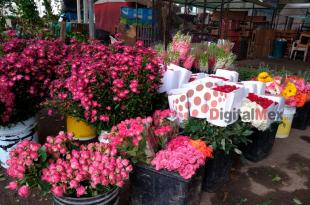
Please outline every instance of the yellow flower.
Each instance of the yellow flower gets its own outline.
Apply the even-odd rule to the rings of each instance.
[[[297,89],[294,83],[290,82],[288,82],[286,86],[283,90],[282,92],[282,96],[286,98],[294,96],[297,94]]]
[[[267,83],[268,82],[273,82],[273,78],[270,76],[268,72],[263,72],[259,73],[259,74],[257,78],[258,81]]]

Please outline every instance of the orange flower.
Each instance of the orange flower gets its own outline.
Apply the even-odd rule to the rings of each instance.
[[[200,151],[206,158],[209,158],[213,156],[212,153],[213,153],[213,149],[211,147],[207,146],[205,142],[201,140],[190,140],[190,144],[196,149]]]
[[[308,97],[306,93],[302,92],[293,97],[296,99],[296,107],[303,107],[307,100],[307,96]]]

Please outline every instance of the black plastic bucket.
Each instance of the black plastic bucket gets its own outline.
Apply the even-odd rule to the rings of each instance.
[[[227,155],[224,151],[220,150],[215,150],[213,154],[213,158],[212,159],[208,159],[205,166],[205,178],[204,178],[202,187],[204,191],[209,192],[214,192],[221,188],[229,179],[230,177],[231,168],[233,163],[233,159],[231,154]]]
[[[131,175],[131,191],[132,189],[131,201],[133,205],[200,205],[201,189],[201,183],[202,185],[204,167],[201,167],[191,179],[186,180],[174,172],[170,172],[163,170],[158,171],[153,168],[149,166],[139,164],[135,166],[132,174]]]
[[[104,194],[93,197],[76,198],[66,197],[59,197],[53,196],[53,204],[56,205],[117,205],[119,200],[119,188],[116,188]]]
[[[271,153],[274,143],[278,127],[278,123],[273,123],[268,129],[264,131],[260,131],[255,128],[253,129],[253,133],[249,138],[252,142],[241,148],[242,151],[245,158],[251,161],[256,162],[260,161],[266,158]]]
[[[310,102],[307,102],[303,107],[299,108],[296,109],[296,113],[295,113],[293,121],[292,128],[296,129],[305,130],[310,123]]]

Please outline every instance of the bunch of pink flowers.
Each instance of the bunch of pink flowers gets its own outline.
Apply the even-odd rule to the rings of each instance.
[[[149,116],[145,118],[138,117],[133,119],[128,119],[121,122],[112,128],[111,133],[105,133],[100,136],[100,139],[102,142],[106,142],[117,148],[122,153],[132,160],[141,162],[148,163],[150,158],[154,157],[155,153],[158,148],[162,148],[168,140],[174,137],[178,131],[178,127],[175,120],[168,120],[168,118],[174,118],[175,114],[173,111],[167,110],[158,110],[153,113],[153,118]]]
[[[46,142],[44,145],[45,148],[47,153],[52,155],[57,158],[59,158],[61,154],[63,155],[67,153],[68,149],[67,148],[67,143],[73,141],[73,133],[66,133],[62,131],[60,132],[59,132],[57,136],[54,137],[50,136],[47,137]]]
[[[20,180],[24,178],[27,171],[27,169],[31,169],[31,168],[38,159],[39,158],[38,151],[41,147],[41,145],[32,141],[26,140],[23,141],[17,145],[17,147],[10,152],[10,158],[7,162],[8,166],[7,173],[10,177]],[[30,193],[30,187],[27,185],[23,185],[19,187],[19,185],[17,181],[13,181],[8,184],[7,188],[11,190],[17,190],[18,188],[18,195],[22,197],[28,197]]]
[[[65,114],[75,113],[75,116],[83,119],[101,129],[109,129],[114,125],[126,119],[136,117],[140,115],[145,116],[151,111],[151,105],[157,94],[157,89],[160,87],[163,70],[159,65],[159,60],[156,56],[156,52],[150,48],[146,48],[139,42],[133,47],[116,43],[110,46],[106,46],[97,42],[93,42],[89,44],[78,44],[74,43],[70,45],[68,58],[57,68],[59,78],[52,82],[50,89],[50,94],[55,104],[50,105]]]
[[[200,168],[205,162],[206,158],[203,153],[198,150],[193,146],[192,146],[188,137],[182,136],[178,136],[171,140],[167,145],[166,149],[162,150],[157,153],[155,158],[153,159],[151,163],[155,168],[156,170],[165,169],[169,171],[173,171],[177,172],[185,179],[190,179],[196,172],[196,170]]]
[[[161,60],[164,64],[168,64],[172,63],[183,67],[189,70],[192,68],[195,62],[195,58],[191,53],[191,47],[192,49],[191,42],[191,36],[189,35],[185,35],[180,32],[176,33],[172,40],[172,42],[168,47],[167,51],[164,51],[162,48],[159,54]]]
[[[55,75],[55,67],[60,63],[67,51],[66,46],[63,42],[57,40],[53,41],[36,39],[18,39],[13,35],[0,43],[3,55],[0,58],[0,103],[3,108],[0,113],[0,124],[4,125],[24,120],[34,115],[37,110],[39,105],[45,98],[47,96],[49,84]]]
[[[124,185],[125,180],[129,179],[129,174],[132,170],[132,167],[127,159],[123,159],[117,155],[117,151],[115,147],[108,144],[98,143],[93,143],[86,145],[71,144],[73,136],[72,133],[68,133],[60,132],[55,138],[51,137],[47,137],[47,142],[42,146],[34,142],[28,141],[23,141],[18,144],[17,147],[10,152],[10,158],[7,162],[9,166],[7,170],[8,175],[15,179],[15,181],[10,182],[7,188],[11,190],[18,189],[18,193],[21,197],[25,197],[29,196],[30,188],[37,187],[42,189],[41,184],[46,183],[51,186],[50,190],[43,190],[46,192],[51,192],[57,196],[70,196],[74,197],[91,196],[99,191],[97,188],[98,185],[108,188],[112,188],[116,186],[120,187]]]
[[[124,185],[124,181],[129,178],[129,174],[132,170],[132,166],[130,165],[128,160],[117,157],[113,153],[109,152],[105,149],[102,152],[103,145],[98,143],[92,143],[78,151],[74,150],[69,154],[67,154],[66,159],[59,159],[54,163],[50,164],[47,168],[43,169],[42,179],[50,183],[52,187],[51,190],[53,194],[60,197],[67,193],[69,188],[75,190],[76,197],[80,197],[85,195],[96,188],[99,184],[107,187],[115,185],[121,187]],[[86,182],[87,180],[89,185],[85,186],[82,182]]]

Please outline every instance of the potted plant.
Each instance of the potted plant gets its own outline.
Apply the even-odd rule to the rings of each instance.
[[[24,139],[32,140],[37,137],[35,128],[37,123],[35,116],[40,108],[40,104],[44,101],[47,96],[49,83],[55,76],[55,68],[66,53],[66,46],[61,42],[56,40],[52,41],[36,39],[20,39],[15,37],[15,31],[10,31],[0,42],[0,118],[0,159],[2,166],[7,167],[5,163],[8,158],[9,151],[20,141]]]
[[[50,88],[50,92],[51,100],[47,103],[49,107],[58,111],[67,117],[67,131],[73,131],[75,135],[81,139],[93,138],[103,130],[110,130],[112,126],[126,119],[141,116],[146,116],[152,113],[154,110],[153,102],[158,96],[157,90],[160,85],[163,72],[163,68],[159,66],[155,51],[150,48],[145,48],[141,42],[137,42],[136,46],[132,47],[123,45],[120,41],[108,46],[103,45],[97,42],[88,43],[70,43],[68,58],[59,66],[57,79],[52,82]]]
[[[168,110],[156,111],[153,117],[130,119],[124,121],[112,128],[111,132],[102,136],[102,141],[106,141],[116,146],[120,152],[134,163],[134,170],[131,176],[132,193],[131,198],[133,204],[199,204],[200,200],[200,196],[201,184],[203,176],[203,165],[206,159],[212,155],[212,150],[202,141],[192,140],[188,137],[184,136],[177,136],[178,131],[175,119],[174,113]]]
[[[46,143],[42,146],[39,144],[26,140],[19,143],[15,149],[11,150],[8,162],[9,166],[7,170],[8,175],[12,177],[15,181],[10,182],[7,188],[11,190],[18,190],[18,195],[22,197],[28,197],[32,188],[38,188],[44,193],[52,193],[53,197],[53,201],[55,205],[83,204],[108,204],[113,205],[117,203],[118,199],[118,187],[122,187],[127,179],[132,168],[128,160],[120,158],[117,154],[117,150],[109,145],[101,143],[91,143],[87,145],[80,145],[74,142],[72,133],[67,133],[61,132],[55,137],[48,137]]]
[[[183,134],[190,136],[194,139],[200,139],[204,141],[213,148],[214,152],[213,157],[206,162],[205,176],[202,187],[204,191],[213,192],[217,190],[223,186],[229,179],[231,169],[233,162],[232,156],[234,152],[241,154],[241,151],[237,148],[241,144],[247,144],[249,141],[248,137],[252,132],[251,127],[248,123],[244,123],[240,120],[226,127],[222,127],[211,125],[213,124],[208,123],[206,119],[190,118],[184,122],[184,129]]]

